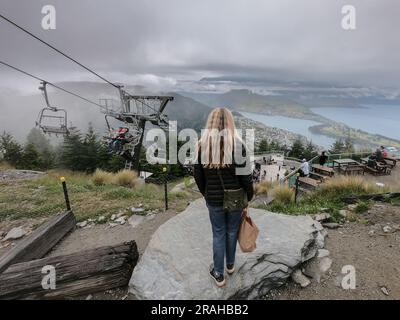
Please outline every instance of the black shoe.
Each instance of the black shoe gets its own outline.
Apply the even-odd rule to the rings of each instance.
[[[229,275],[233,274],[235,270],[234,265],[235,264],[227,264],[226,269],[226,270]]]
[[[218,273],[212,268],[209,273],[212,278],[213,278],[215,282],[218,287],[221,287],[225,285],[225,282],[224,275]]]

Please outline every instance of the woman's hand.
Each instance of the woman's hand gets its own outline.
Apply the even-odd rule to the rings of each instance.
[[[245,217],[248,215],[248,207],[245,207],[242,212],[242,216]]]

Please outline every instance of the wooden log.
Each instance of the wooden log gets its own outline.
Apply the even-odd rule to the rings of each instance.
[[[138,260],[138,253],[135,240],[112,246],[106,246],[62,256],[51,257],[15,264],[10,267],[0,275],[0,299],[65,299],[70,297],[79,296],[120,287],[128,285],[133,270]],[[44,266],[54,266],[55,270],[55,289],[44,289],[42,286],[42,281],[46,274],[41,272]]]
[[[22,240],[13,248],[0,257],[0,273],[7,269],[12,264],[27,261],[34,259],[39,259],[45,256],[65,235],[75,227],[76,223],[75,217],[72,211],[66,211],[52,217],[36,229],[28,236]]]

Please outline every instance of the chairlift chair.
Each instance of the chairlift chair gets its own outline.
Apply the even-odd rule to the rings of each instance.
[[[57,108],[50,105],[47,93],[46,87],[47,83],[45,82],[41,82],[41,86],[39,88],[42,92],[44,96],[47,106],[40,111],[37,119],[36,124],[45,134],[56,134],[57,137],[59,134],[64,135],[68,135],[69,131],[67,125],[67,114],[66,110]]]

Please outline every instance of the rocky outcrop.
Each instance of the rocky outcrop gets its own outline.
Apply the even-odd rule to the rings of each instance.
[[[168,221],[156,231],[140,261],[133,272],[130,282],[130,292],[140,299],[253,299],[262,297],[271,289],[284,284],[294,271],[304,262],[316,256],[318,249],[324,246],[324,236],[323,229],[319,222],[315,221],[310,216],[292,216],[272,213],[257,209],[251,209],[250,214],[260,230],[256,251],[249,253],[242,253],[238,247],[236,266],[236,272],[231,276],[227,276],[227,285],[221,289],[215,286],[208,274],[209,266],[212,260],[212,243],[211,228],[206,207],[203,200],[196,200],[183,212]]]

